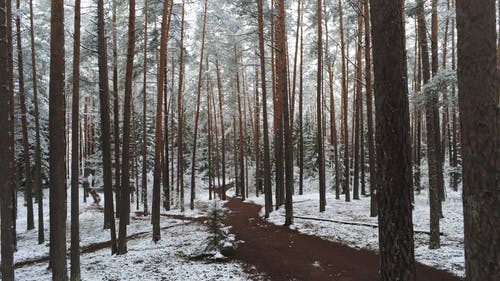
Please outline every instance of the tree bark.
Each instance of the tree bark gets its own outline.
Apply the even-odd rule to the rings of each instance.
[[[14,234],[12,230],[14,222],[14,205],[12,200],[14,184],[14,167],[13,163],[14,155],[14,143],[9,135],[14,133],[11,126],[12,120],[10,120],[10,93],[12,90],[10,86],[9,78],[11,78],[11,68],[9,64],[9,55],[7,51],[1,51],[0,55],[0,127],[2,128],[0,140],[0,165],[7,168],[8,173],[0,173],[1,207],[1,272],[3,280],[10,281],[14,281],[14,268],[13,264],[14,256]],[[13,39],[7,35],[12,32],[8,31],[11,11],[10,0],[0,0],[0,50],[10,50],[8,46]]]
[[[25,179],[25,199],[27,206],[27,230],[34,229],[33,200],[32,197],[33,183],[31,171],[31,166],[29,145],[27,123],[27,113],[25,97],[23,57],[22,49],[23,51],[21,35],[21,14],[17,12],[16,21],[16,31],[18,62],[18,85],[21,114],[21,119],[23,150],[23,155]],[[16,9],[20,11],[20,0],[16,0]]]
[[[149,215],[147,183],[147,121],[146,117],[147,109],[147,58],[148,36],[148,0],[145,0],[144,5],[144,35],[143,58],[143,97],[142,128],[143,126],[142,135],[142,155],[141,188],[141,192],[143,207],[144,217]]]
[[[113,47],[113,110],[113,120],[114,124],[113,128],[114,132],[114,154],[115,176],[115,184],[114,186],[115,190],[116,212],[115,216],[118,218],[120,215],[120,199],[121,187],[120,182],[121,178],[120,151],[119,120],[119,108],[118,85],[118,54],[117,47],[118,49],[117,36],[116,9],[116,0],[113,0],[112,5],[113,12],[112,15],[112,23],[113,29],[112,33]]]
[[[435,139],[439,134],[439,121],[436,125],[437,97],[431,96],[436,93],[425,92],[425,109],[427,133],[427,152],[429,175],[430,226],[431,230],[430,242],[429,249],[435,249],[440,247],[439,224],[441,205],[439,197],[439,177],[443,175],[439,173],[440,159],[440,155],[438,146],[439,140]],[[430,79],[430,75],[429,56],[427,44],[426,27],[425,22],[423,0],[418,0],[417,5],[418,29],[421,53],[422,55],[422,63],[423,79],[424,85],[428,83]]]
[[[33,1],[29,1],[30,8],[30,32],[32,73],[33,81],[33,99],[35,119],[35,164],[34,171],[33,188],[35,189],[38,206],[38,243],[40,244],[44,243],[44,231],[43,208],[43,191],[41,173],[41,151],[39,107],[38,94],[38,82],[37,75],[35,41],[34,37],[33,10]]]
[[[317,117],[317,125],[318,123],[316,138],[316,147],[318,156],[317,161],[319,172],[319,208],[320,212],[324,212],[326,204],[326,191],[324,159],[323,145],[322,120],[322,98],[323,76],[322,74],[323,70],[323,56],[322,23],[322,0],[318,0],[316,13],[317,19],[317,60],[318,60],[316,73],[317,77],[316,86],[316,95]]]
[[[191,165],[191,186],[190,209],[194,211],[195,187],[195,177],[196,157],[197,143],[198,127],[200,106],[201,100],[200,102],[201,94],[202,78],[203,62],[204,54],[205,38],[206,24],[207,10],[208,0],[205,0],[204,5],[204,10],[202,28],[202,35],[200,56],[197,87],[197,92],[196,105],[194,130],[192,158]]]
[[[73,281],[80,281],[80,245],[79,222],[79,161],[78,157],[79,145],[79,127],[80,87],[80,23],[80,17],[81,1],[77,0],[75,1],[74,24],[73,59],[73,82],[72,111],[71,146],[72,150],[71,155],[71,258],[70,279]]]
[[[414,246],[411,200],[410,192],[412,185],[411,152],[409,133],[409,108],[407,94],[407,75],[404,19],[403,12],[403,1],[393,1],[371,0],[372,16],[371,20],[373,36],[374,86],[376,117],[377,168],[379,182],[377,192],[379,224],[380,274],[381,280],[402,280],[411,281],[416,279],[415,273]]]
[[[262,105],[263,134],[263,155],[264,161],[263,165],[264,175],[264,184],[265,206],[265,217],[268,218],[269,214],[272,210],[272,196],[271,173],[270,154],[269,133],[267,111],[267,98],[266,75],[264,42],[263,15],[263,0],[257,0],[258,12],[259,45],[260,74],[261,76]]]
[[[457,47],[458,55],[458,78],[460,121],[462,141],[463,177],[464,233],[465,267],[467,281],[478,280],[491,281],[500,279],[500,229],[497,224],[500,219],[500,175],[500,149],[500,115],[498,105],[498,98],[499,88],[497,63],[495,1],[481,0],[479,1],[456,1],[456,11],[458,43]]]
[[[112,254],[116,253],[116,231],[114,215],[112,184],[111,141],[111,133],[109,111],[109,94],[107,58],[107,47],[105,33],[104,8],[104,4],[103,0],[98,0],[98,54],[99,76],[100,115],[101,117],[101,139],[103,163],[103,171],[105,214],[104,229],[110,229],[111,240],[112,244],[111,249]]]
[[[129,0],[129,12],[127,57],[126,66],[125,89],[124,111],[123,130],[122,164],[122,173],[120,207],[120,213],[119,234],[117,254],[121,255],[127,253],[127,225],[129,221],[130,203],[130,150],[131,138],[132,90],[133,68],[133,63],[135,51],[135,0]]]
[[[162,109],[163,105],[164,89],[167,61],[166,62],[169,26],[168,16],[169,16],[170,1],[165,1],[163,4],[162,21],[161,27],[160,44],[159,71],[157,77],[157,101],[156,108],[155,141],[154,175],[153,190],[152,214],[153,234],[153,241],[156,242],[161,239],[160,226],[160,218],[161,192],[160,188],[163,169],[161,158],[163,147],[163,135],[162,126],[163,122],[162,120],[163,114]],[[163,164],[168,165],[168,162]]]
[[[339,23],[341,42],[342,72],[342,132],[341,137],[342,136],[344,147],[344,172],[343,191],[345,194],[345,199],[347,202],[350,201],[349,179],[349,152],[348,125],[347,118],[348,112],[347,108],[348,104],[347,78],[346,69],[346,56],[345,52],[343,18],[342,6],[342,2],[343,1],[339,0],[338,4],[339,14]]]
[[[64,86],[65,86],[65,75],[64,71],[65,65],[64,34],[64,1],[60,0],[53,0],[51,3],[51,25],[50,48],[50,72],[49,95],[49,166],[50,173],[49,177],[50,183],[50,248],[52,275],[52,279],[55,281],[67,280],[66,245],[66,218],[67,214],[66,193],[66,168],[65,151],[66,145],[65,126],[66,122]]]
[[[355,128],[353,132],[354,136],[354,146],[353,150],[354,156],[354,178],[353,195],[353,199],[359,200],[360,184],[361,162],[361,158],[365,156],[361,154],[361,148],[363,145],[363,133],[361,129],[362,125],[360,124],[362,121],[362,87],[361,83],[362,75],[362,63],[361,59],[362,47],[361,43],[362,37],[362,16],[361,12],[358,12],[357,19],[357,39],[356,62],[356,76],[355,93],[356,95],[354,103],[355,107],[355,118],[354,122],[355,124]]]
[[[178,186],[180,190],[179,204],[181,212],[185,211],[184,210],[184,165],[183,132],[184,121],[183,118],[183,105],[182,100],[184,73],[184,21],[185,19],[184,0],[182,0],[181,32],[179,59],[179,70],[178,93],[177,97],[178,115],[178,134],[177,139],[178,151],[177,166],[178,164],[177,173]]]

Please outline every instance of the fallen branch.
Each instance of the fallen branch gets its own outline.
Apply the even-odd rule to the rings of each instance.
[[[101,242],[94,243],[81,247],[81,254],[91,253],[100,250],[111,247],[111,241],[105,241]],[[33,265],[39,263],[48,262],[50,257],[48,256],[44,256],[38,258],[25,260],[20,262],[15,263],[14,267],[17,269],[26,266]],[[135,233],[128,236],[128,240],[131,240],[143,237],[152,232],[150,231],[144,231]],[[196,221],[190,221],[186,223],[181,223],[163,227],[160,229],[163,230],[195,222]],[[69,252],[67,256],[69,257]]]
[[[351,225],[364,226],[375,228],[378,228],[378,224],[365,223],[359,222],[350,222],[337,220],[318,218],[313,217],[297,216],[293,216],[293,218],[309,220],[321,221],[328,222]],[[425,234],[430,235],[430,231],[420,230],[414,230],[414,233]],[[441,231],[439,235],[444,235]]]

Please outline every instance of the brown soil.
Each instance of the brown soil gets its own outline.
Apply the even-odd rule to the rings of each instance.
[[[302,234],[295,230],[269,223],[258,215],[262,206],[244,202],[236,198],[231,198],[225,206],[231,210],[226,217],[225,223],[231,226],[231,232],[235,234],[237,240],[244,241],[238,245],[235,258],[247,264],[255,266],[258,272],[266,273],[271,280],[303,280],[367,281],[373,281],[378,280],[379,258],[376,252],[371,251],[354,249],[339,243],[325,240],[315,236]],[[424,281],[459,281],[459,278],[447,272],[435,269],[418,263],[416,267],[417,280]],[[252,273],[256,271],[249,268],[247,272]]]

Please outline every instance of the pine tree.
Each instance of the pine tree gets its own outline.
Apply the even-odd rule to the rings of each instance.
[[[111,152],[111,135],[109,111],[109,91],[108,78],[107,55],[107,47],[105,33],[104,10],[104,4],[103,0],[98,0],[98,55],[99,77],[100,118],[101,128],[101,135],[103,170],[104,192],[104,213],[104,229],[110,229],[111,241],[111,250],[113,254],[117,251],[116,244],[116,231],[114,213],[112,186],[112,175]]]
[[[374,88],[376,115],[376,128],[378,187],[377,193],[378,207],[380,261],[380,274],[381,280],[400,280],[411,281],[416,279],[415,274],[414,247],[412,214],[410,190],[412,185],[411,164],[411,154],[409,132],[409,108],[407,95],[405,31],[403,21],[403,1],[399,0],[389,1],[371,0],[373,45]]]
[[[118,248],[117,253],[121,255],[127,253],[127,225],[129,221],[130,203],[130,157],[131,135],[132,93],[133,63],[135,51],[135,0],[129,0],[129,12],[128,35],[127,60],[126,66],[125,89],[123,132],[122,163],[122,180],[120,204],[120,218],[119,231]]]
[[[66,193],[66,175],[65,152],[66,145],[65,126],[66,122],[65,107],[64,83],[65,52],[64,47],[65,43],[64,36],[64,0],[53,0],[51,3],[51,25],[50,48],[50,74],[49,97],[49,161],[50,173],[49,177],[51,186],[50,191],[50,248],[52,275],[53,281],[62,281],[67,280],[66,247],[66,218],[67,214]]]
[[[71,158],[71,247],[71,257],[70,280],[75,281],[80,281],[80,249],[79,204],[79,147],[79,130],[80,124],[79,120],[80,102],[80,15],[81,1],[77,0],[75,1],[74,24],[73,59],[73,73],[72,118],[72,122],[71,133],[72,137],[71,142],[72,147]]]
[[[2,279],[8,281],[14,281],[14,275],[13,257],[14,251],[14,236],[12,230],[14,222],[13,211],[14,207],[12,199],[13,194],[14,178],[13,176],[14,166],[12,162],[14,152],[12,139],[9,135],[14,133],[10,128],[10,123],[14,120],[10,120],[10,109],[9,111],[10,101],[9,76],[8,74],[9,70],[8,53],[3,51],[0,54],[0,127],[5,129],[1,130],[0,145],[0,165],[3,167],[8,167],[8,172],[0,173],[0,190],[2,194],[0,199],[1,213],[1,271]],[[8,27],[7,22],[9,18],[10,6],[5,2],[10,2],[10,0],[0,0],[0,49],[5,50],[9,49],[7,45],[11,38],[8,38]]]
[[[462,140],[464,227],[465,268],[467,281],[480,280],[491,281],[500,279],[500,229],[497,224],[500,219],[500,195],[499,191],[500,181],[500,118],[498,106],[499,88],[497,62],[495,1],[481,0],[479,1],[457,1],[456,6],[457,31],[458,39],[457,51],[458,59],[458,78],[460,121]]]

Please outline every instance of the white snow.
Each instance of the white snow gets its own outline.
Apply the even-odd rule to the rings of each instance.
[[[128,235],[144,232],[139,238],[128,240],[128,254],[120,256],[111,255],[111,250],[107,248],[90,253],[81,253],[81,272],[82,280],[95,281],[106,280],[247,280],[261,277],[257,276],[250,277],[244,271],[243,265],[234,261],[209,259],[205,260],[190,260],[191,256],[197,253],[201,243],[206,240],[209,234],[205,226],[185,220],[179,220],[161,216],[161,227],[169,227],[161,231],[162,239],[156,244],[152,241],[150,217],[136,217],[131,212],[131,223],[127,229]],[[44,204],[45,232],[46,242],[41,245],[37,245],[37,229],[26,231],[26,209],[23,205],[23,196],[19,193],[18,236],[18,250],[15,254],[15,262],[19,262],[47,256],[49,251],[48,190],[46,190]],[[110,237],[109,230],[103,230],[103,211],[91,203],[93,199],[89,198],[88,203],[80,203],[80,226],[81,248],[93,243],[108,241]],[[48,268],[48,262],[44,262],[22,267],[15,270],[16,280],[51,280],[51,272]],[[187,208],[183,214],[189,217],[199,217],[205,214],[201,211],[197,210],[192,211]],[[69,254],[70,238],[70,218],[69,214],[70,202],[68,197],[67,245]],[[35,203],[35,227],[37,222],[37,208]],[[167,213],[172,214],[181,214],[176,210]],[[68,255],[68,272],[70,267]],[[196,202],[201,206],[204,202]]]

